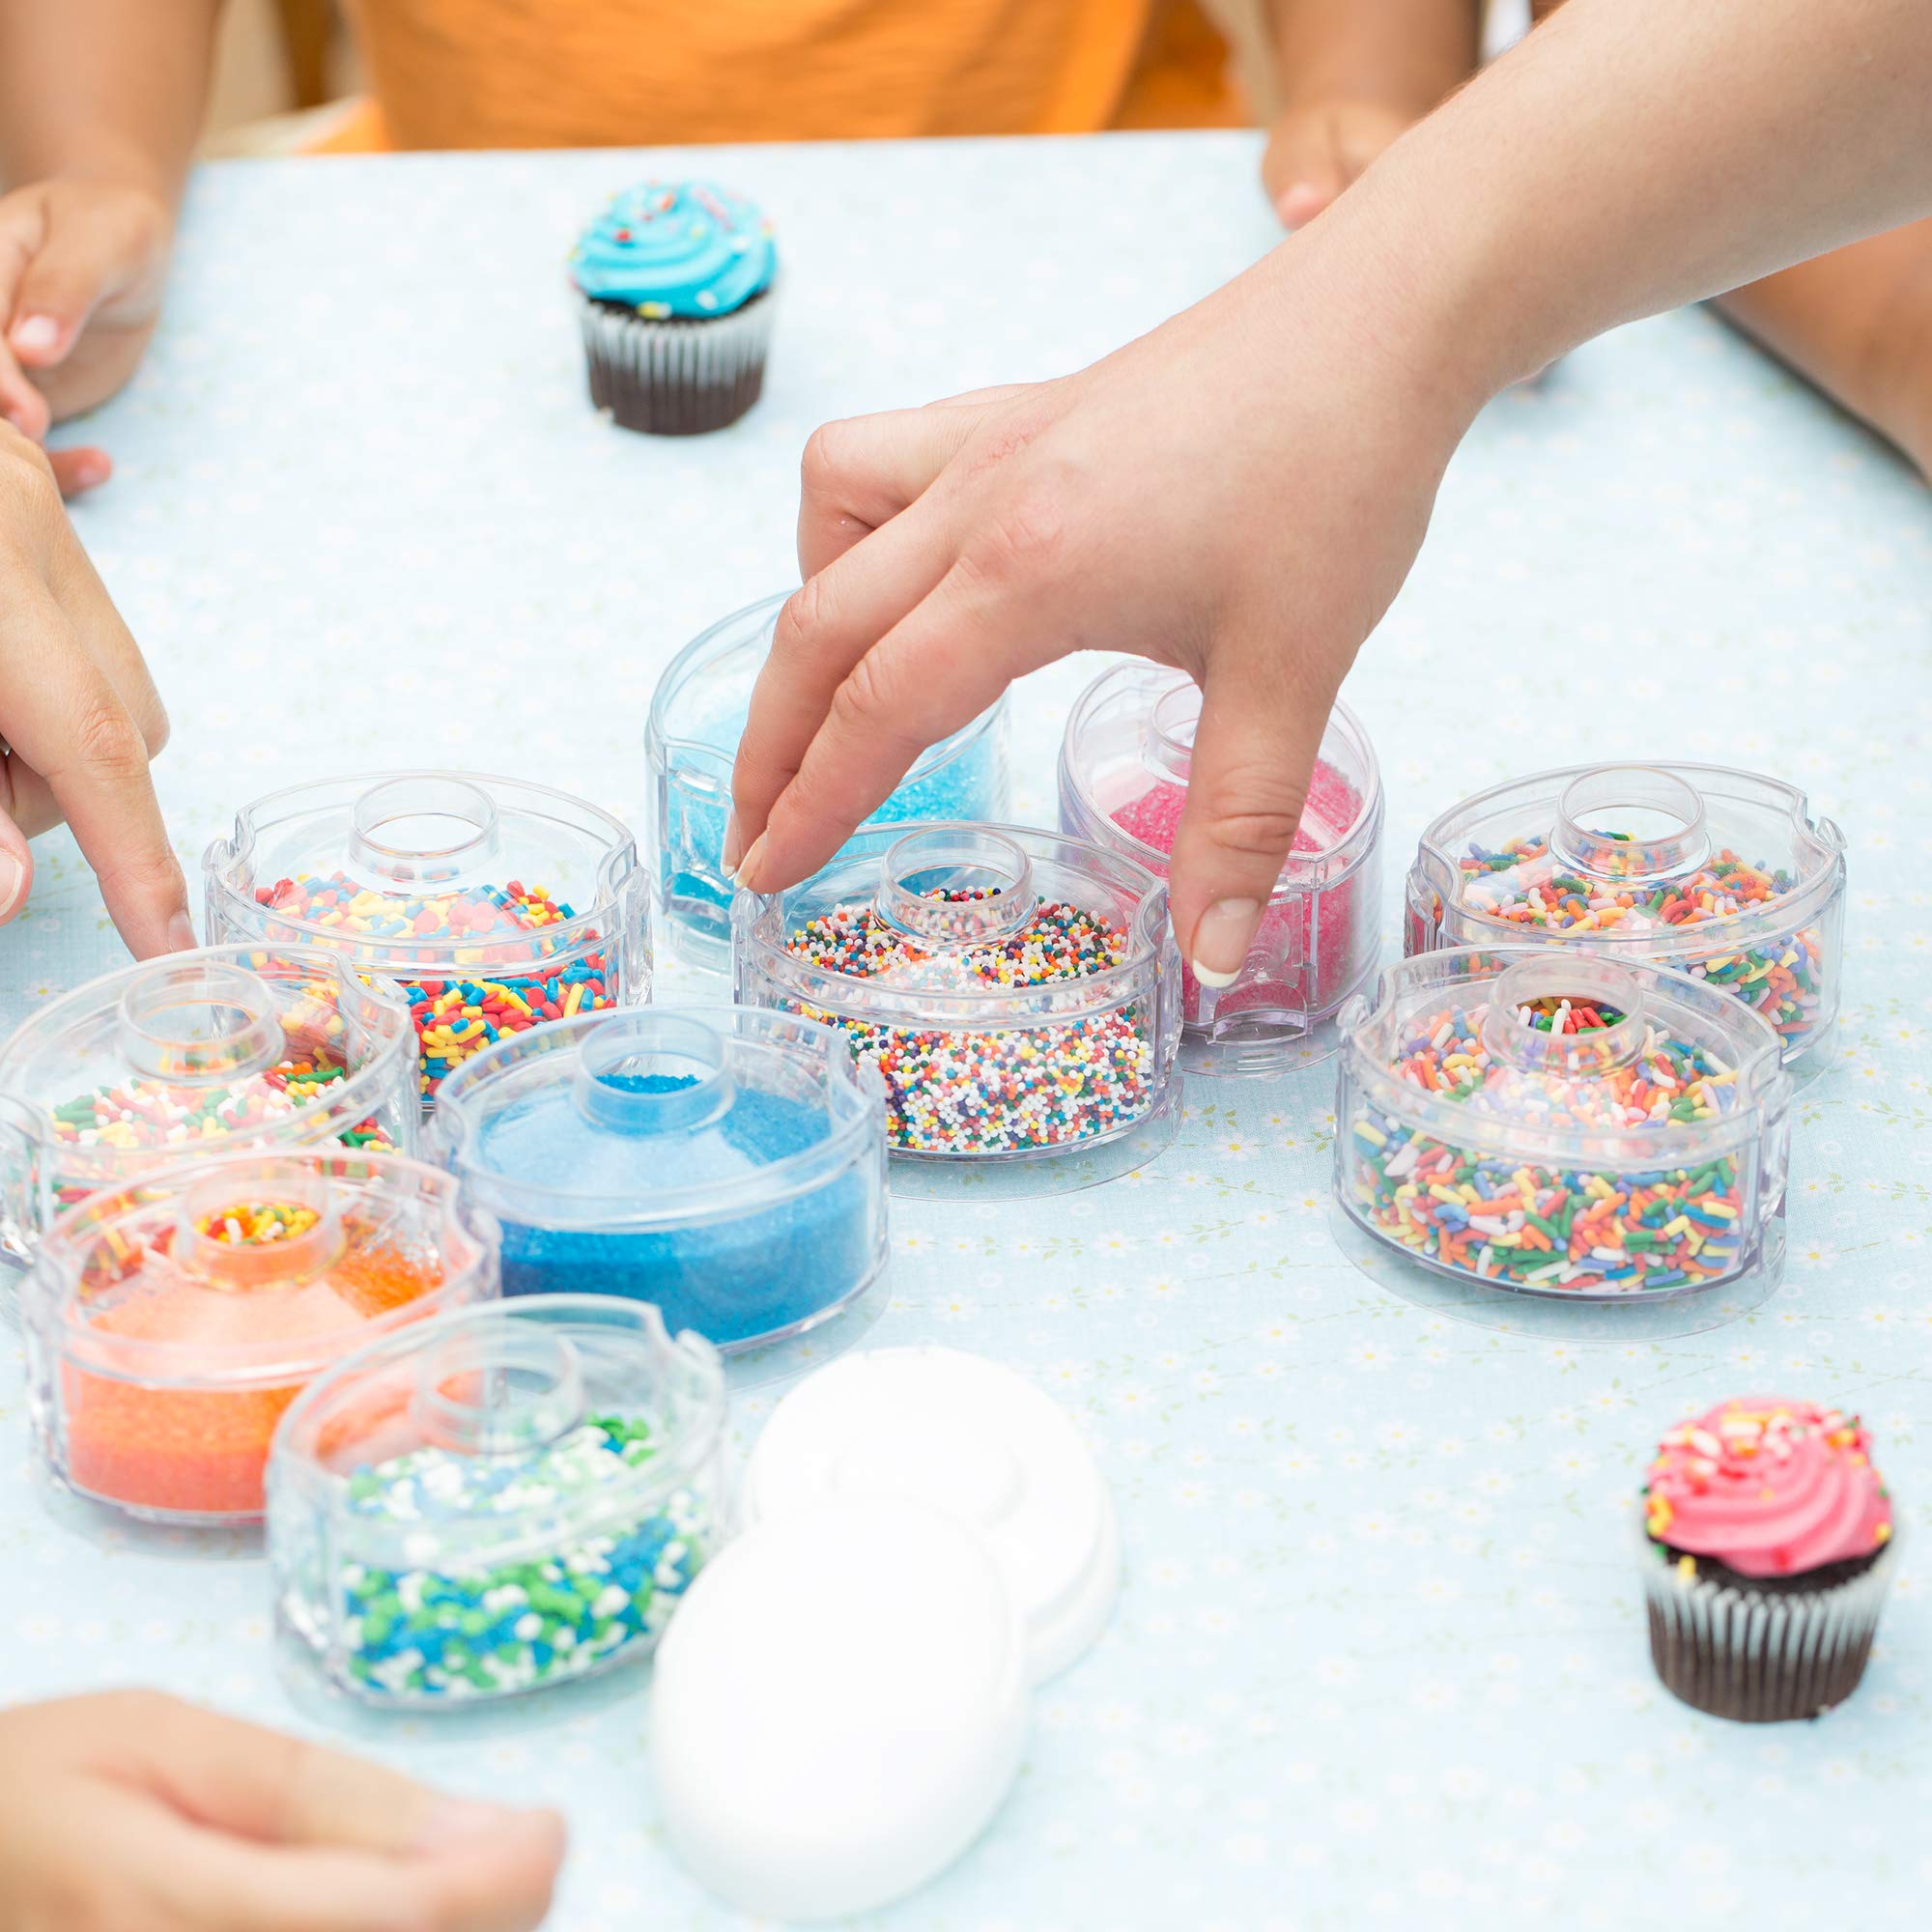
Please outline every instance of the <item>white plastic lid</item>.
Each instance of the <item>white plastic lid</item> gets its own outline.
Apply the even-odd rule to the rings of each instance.
[[[1018,1771],[1028,1727],[1025,1649],[1018,1613],[992,1548],[967,1523],[899,1498],[845,1495],[753,1527],[699,1574],[657,1653],[650,1744],[660,1813],[670,1843],[698,1881],[741,1910],[785,1920],[836,1918],[883,1907],[937,1876],[973,1842],[997,1810]]]
[[[951,1349],[923,1346],[858,1352],[810,1376],[781,1401],[753,1450],[745,1477],[741,1509],[748,1523],[787,1516],[838,1495],[902,1496],[977,1525],[994,1548],[1024,1622],[1030,1680],[1043,1683],[1083,1656],[1105,1629],[1118,1594],[1121,1573],[1120,1538],[1111,1496],[1091,1453],[1065,1412],[1032,1382],[996,1362]]]

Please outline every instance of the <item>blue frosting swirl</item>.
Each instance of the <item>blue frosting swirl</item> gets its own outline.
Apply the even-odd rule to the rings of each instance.
[[[585,297],[634,307],[647,319],[703,319],[731,313],[770,287],[777,267],[769,223],[753,204],[712,184],[651,182],[615,195],[579,242],[569,260],[573,278]]]

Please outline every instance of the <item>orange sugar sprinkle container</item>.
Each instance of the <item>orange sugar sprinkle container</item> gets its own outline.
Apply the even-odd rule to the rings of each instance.
[[[363,1344],[427,1316],[496,1296],[497,1274],[495,1236],[459,1212],[456,1181],[444,1173],[401,1155],[330,1149],[281,1154],[237,1153],[166,1169],[88,1198],[62,1216],[41,1247],[22,1295],[35,1450],[42,1471],[58,1492],[153,1522],[208,1527],[246,1525],[262,1519],[268,1450],[283,1412],[308,1382]]]

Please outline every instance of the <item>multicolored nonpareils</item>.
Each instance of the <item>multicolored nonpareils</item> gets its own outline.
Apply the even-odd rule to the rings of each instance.
[[[1113,1132],[1145,1115],[1155,1097],[1150,1024],[1137,1000],[1063,1022],[1030,1017],[1001,1028],[996,1006],[979,1025],[910,1027],[800,1006],[805,1016],[842,1027],[858,1054],[877,1065],[888,1086],[888,1135],[895,1150],[929,1154],[992,1155],[1063,1146]],[[1030,990],[1089,978],[1122,966],[1130,954],[1126,931],[1075,905],[1043,901],[1021,930],[961,947],[924,947],[881,920],[868,903],[840,906],[796,929],[787,941],[791,955],[840,976],[888,983],[894,994]],[[923,895],[941,903],[970,904],[980,894],[938,891]]]

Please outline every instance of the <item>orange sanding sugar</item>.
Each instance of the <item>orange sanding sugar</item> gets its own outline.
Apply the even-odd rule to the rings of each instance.
[[[77,1490],[130,1508],[216,1517],[260,1515],[269,1445],[283,1412],[311,1376],[360,1342],[364,1323],[430,1294],[443,1280],[435,1251],[352,1244],[327,1274],[305,1282],[239,1286],[166,1270],[151,1289],[102,1308],[86,1323],[90,1336],[168,1345],[182,1352],[166,1371],[177,1385],[159,1386],[64,1365],[69,1474]],[[264,1358],[307,1364],[295,1379],[224,1388],[212,1386],[240,1349]]]

